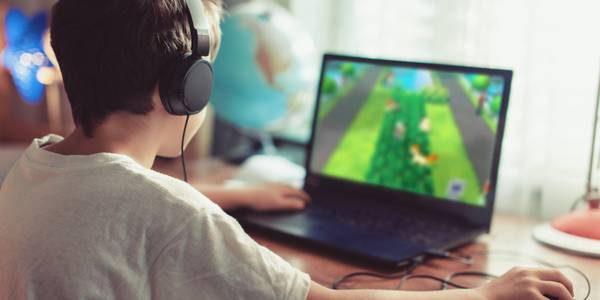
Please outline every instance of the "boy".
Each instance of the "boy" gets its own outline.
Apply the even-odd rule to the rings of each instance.
[[[543,294],[563,300],[572,299],[572,284],[558,271],[515,269],[494,282],[478,289],[435,292],[413,292],[362,290],[335,291],[321,286],[246,235],[238,223],[207,198],[186,183],[150,170],[156,155],[176,157],[180,154],[180,141],[186,117],[168,114],[161,102],[158,83],[160,66],[190,50],[185,0],[60,0],[54,7],[51,28],[54,48],[60,65],[77,129],[66,138],[51,135],[34,140],[5,181],[0,192],[0,299],[86,299],[90,298],[135,299],[448,299],[546,299]],[[202,0],[212,25],[213,50],[209,58],[214,59],[219,41],[220,0]],[[198,129],[204,116],[203,112],[190,118],[184,145]]]

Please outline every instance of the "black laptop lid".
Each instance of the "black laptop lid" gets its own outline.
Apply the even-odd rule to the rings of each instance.
[[[489,226],[493,209],[499,161],[512,75],[512,71],[504,70],[448,65],[372,59],[326,54],[323,63],[308,155],[305,188],[310,191],[328,191],[356,199],[394,201],[408,205],[421,206],[460,216],[475,224]]]

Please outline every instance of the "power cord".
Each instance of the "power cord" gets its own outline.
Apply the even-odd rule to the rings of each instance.
[[[408,275],[401,278],[400,277],[400,281],[396,287],[396,289],[401,289],[405,283],[409,280],[414,279],[427,279],[435,281],[442,283],[443,286],[451,286],[460,289],[467,289],[467,287],[460,285],[449,280],[448,280],[438,277],[430,275]]]
[[[462,277],[471,276],[488,278],[492,279],[496,279],[499,277],[494,275],[483,272],[473,271],[463,271],[461,272],[455,272],[448,275],[445,279],[448,282],[452,282],[454,278],[458,277]],[[444,282],[441,289],[443,290],[447,289],[449,284],[445,282]]]
[[[401,271],[390,273],[383,273],[364,271],[355,272],[344,275],[336,279],[332,285],[332,289],[339,289],[341,285],[350,279],[355,277],[364,276],[380,278],[385,279],[398,279],[410,274],[420,265],[424,262],[424,256],[418,256],[418,257],[401,262],[396,266],[401,269]]]
[[[405,283],[405,282],[412,279],[427,279],[437,281],[442,283],[442,289],[447,289],[448,286],[461,289],[465,289],[467,287],[452,282],[453,277],[468,276],[467,273],[476,273],[474,272],[457,272],[451,274],[446,278],[440,278],[435,276],[427,275],[414,275],[408,274],[400,278],[400,282],[398,284],[395,288],[400,290]],[[425,253],[428,258],[440,258],[455,261],[468,266],[472,266],[474,262],[473,258],[466,256],[458,254],[454,254],[448,251],[441,250],[437,249],[428,249]],[[477,272],[479,274],[483,274],[485,273]]]
[[[347,281],[355,277],[363,276],[380,278],[385,279],[401,279],[411,275],[412,272],[428,258],[442,258],[456,261],[466,265],[470,266],[474,263],[471,258],[466,257],[453,254],[451,252],[432,249],[427,251],[422,255],[399,263],[396,267],[402,269],[401,271],[392,273],[383,273],[363,271],[355,272],[344,275],[335,280],[331,287],[338,290],[340,286]]]
[[[468,266],[472,266],[474,264],[474,260],[470,257],[459,254],[454,254],[448,251],[441,250],[437,249],[430,249],[425,252],[425,254],[430,258],[439,258],[452,260]]]
[[[185,139],[186,132],[190,116],[191,115],[187,114],[186,117],[182,135],[181,144],[181,160],[183,172],[184,180],[186,182],[188,182],[188,178],[186,168],[184,153],[184,149]]]

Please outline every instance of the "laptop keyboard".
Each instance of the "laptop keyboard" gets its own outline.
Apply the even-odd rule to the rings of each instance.
[[[438,217],[433,215],[418,212],[398,211],[385,215],[379,215],[373,210],[347,206],[343,207],[313,203],[306,208],[307,212],[314,215],[337,223],[355,230],[359,230],[365,232],[373,232],[389,234],[408,241],[420,244],[429,245],[435,245],[446,241],[451,238],[468,231],[467,227],[461,226],[443,216]]]

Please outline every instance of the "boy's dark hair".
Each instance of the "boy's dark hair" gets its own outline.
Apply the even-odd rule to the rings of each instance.
[[[109,114],[120,111],[143,115],[153,109],[151,97],[158,82],[160,69],[167,61],[190,51],[191,45],[185,0],[59,0],[53,7],[51,21],[51,43],[57,58],[68,97],[70,102],[75,123],[82,128],[86,136],[91,137],[95,126],[104,120]],[[221,0],[203,0],[207,17],[212,25],[212,37],[211,58],[215,57],[219,45],[220,35],[219,23],[221,15]]]

